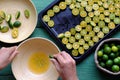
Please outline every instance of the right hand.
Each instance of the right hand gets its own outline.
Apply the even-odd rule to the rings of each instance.
[[[63,51],[59,53],[54,55],[54,58],[56,59],[51,59],[51,60],[55,66],[60,75],[60,76],[62,79],[63,80],[78,80],[77,74],[76,71],[76,66],[75,62],[69,54],[64,51]]]

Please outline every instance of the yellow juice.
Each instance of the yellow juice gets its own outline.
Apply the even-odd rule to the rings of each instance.
[[[33,53],[30,57],[28,61],[28,66],[30,70],[30,71],[36,74],[40,74],[46,72],[48,70],[50,63],[49,57],[44,53],[42,52],[35,52],[37,53]]]

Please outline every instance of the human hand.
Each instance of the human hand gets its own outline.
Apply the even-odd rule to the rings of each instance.
[[[14,47],[6,48],[4,47],[0,49],[0,70],[8,65],[12,60],[18,52],[17,50],[16,52],[16,48],[17,48],[15,45]]]
[[[51,60],[55,66],[60,75],[60,76],[62,79],[63,80],[78,80],[76,70],[76,66],[75,62],[69,54],[64,51],[63,51],[59,53],[54,55],[54,58],[56,59],[51,59]]]

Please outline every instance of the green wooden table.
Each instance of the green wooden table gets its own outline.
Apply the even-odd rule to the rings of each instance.
[[[114,76],[106,75],[102,73],[97,69],[95,64],[94,61],[94,50],[90,55],[83,60],[80,64],[78,64],[76,68],[77,68],[77,74],[80,80],[120,80],[120,77],[119,76],[115,76],[114,78]],[[42,28],[42,26],[39,21],[38,23],[35,30],[31,36],[29,37],[42,37],[52,40],[54,42],[56,41],[48,34],[44,28]],[[0,80],[15,80],[14,76],[13,75],[11,69],[11,65],[9,64],[6,68],[0,71]],[[37,14],[38,13],[46,7],[52,2],[55,0],[32,0],[37,10]],[[109,36],[111,37],[115,37],[120,38],[120,37],[119,33],[120,34],[119,30],[118,32],[114,33],[114,35]],[[0,46],[3,46],[6,45],[1,42],[0,43]]]

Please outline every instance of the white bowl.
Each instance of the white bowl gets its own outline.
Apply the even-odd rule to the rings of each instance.
[[[35,7],[31,0],[0,0],[0,10],[4,11],[6,14],[11,14],[12,16],[11,22],[14,23],[16,21],[15,16],[16,12],[19,11],[20,11],[20,14],[21,12],[19,19],[17,20],[21,22],[21,26],[18,28],[19,34],[17,38],[16,39],[12,38],[11,33],[11,29],[9,29],[9,31],[5,33],[1,33],[0,31],[0,41],[7,43],[16,43],[21,41],[29,37],[33,32],[36,26],[38,18],[37,12]],[[30,11],[30,16],[27,20],[27,18],[25,18],[24,13],[25,8],[26,9]],[[8,25],[5,20],[1,25],[2,26]]]
[[[49,54],[55,54],[60,52],[59,48],[52,42],[50,40],[43,38],[32,38],[28,39],[23,42],[19,45],[17,49],[19,52],[19,53],[14,59],[11,65],[12,65],[12,71],[14,75],[17,80],[57,80],[59,76],[57,71],[53,64],[52,63],[49,58]],[[35,54],[37,52],[42,52],[46,55],[47,55],[48,58],[50,63],[47,69],[45,69],[47,70],[41,73],[35,73],[32,71],[30,69],[28,65],[31,55]],[[42,59],[44,60],[42,61],[46,61],[47,60],[40,57]]]

